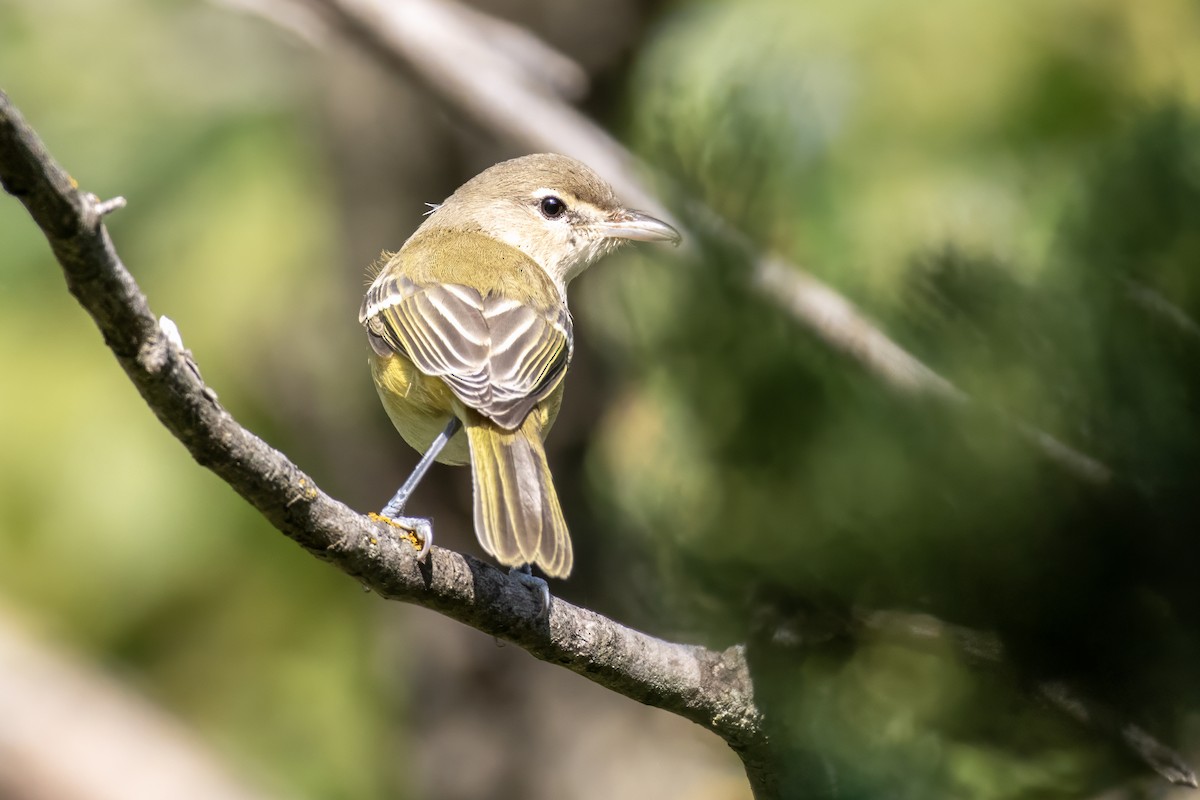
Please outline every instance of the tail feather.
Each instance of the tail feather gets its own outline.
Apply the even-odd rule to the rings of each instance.
[[[530,414],[518,430],[507,431],[484,419],[474,420],[465,425],[470,446],[474,489],[474,519],[477,536],[484,550],[505,566],[537,565],[549,577],[566,577],[571,571],[573,560],[572,546],[549,469],[535,414]]]

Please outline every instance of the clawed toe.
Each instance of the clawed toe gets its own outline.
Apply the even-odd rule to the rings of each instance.
[[[393,527],[402,529],[410,533],[410,540],[417,549],[416,558],[420,561],[426,558],[432,546],[433,536],[432,524],[428,519],[416,517],[392,516],[385,513],[371,513],[370,518],[382,521]]]
[[[531,590],[537,593],[540,600],[541,607],[537,617],[540,621],[548,618],[551,599],[548,583],[543,579],[532,574],[532,569],[530,565],[510,568],[509,574]]]

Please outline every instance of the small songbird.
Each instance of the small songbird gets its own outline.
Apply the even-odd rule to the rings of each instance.
[[[383,405],[402,438],[425,456],[381,514],[420,532],[428,543],[428,521],[400,516],[407,500],[432,462],[472,465],[475,531],[483,549],[503,565],[527,572],[535,565],[549,577],[567,577],[573,566],[572,546],[542,444],[560,409],[566,371],[573,352],[573,325],[567,302],[567,285],[590,264],[626,240],[679,242],[680,234],[665,222],[621,206],[609,185],[585,165],[561,155],[537,154],[502,162],[475,176],[437,207],[397,253],[389,256],[368,290],[359,314],[371,344],[370,369]]]

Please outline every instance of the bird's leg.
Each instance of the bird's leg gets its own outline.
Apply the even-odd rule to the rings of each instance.
[[[548,583],[543,579],[532,574],[532,565],[526,564],[520,567],[514,567],[510,569],[509,574],[531,590],[538,593],[541,603],[541,609],[538,615],[539,620],[548,619],[551,599]]]
[[[453,415],[444,430],[435,438],[410,475],[381,512],[381,516],[387,517],[391,519],[398,519],[407,501],[417,486],[451,438],[456,434],[461,426],[461,421]]]
[[[461,421],[453,415],[445,428],[434,440],[404,483],[381,511],[379,515],[420,533],[423,543],[418,559],[424,557],[432,544],[432,527],[427,519],[402,516],[402,511],[409,498],[445,446],[461,427]]]

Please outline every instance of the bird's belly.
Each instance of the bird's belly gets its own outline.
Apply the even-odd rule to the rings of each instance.
[[[382,357],[371,353],[370,364],[375,384],[386,412],[403,439],[418,452],[424,453],[437,435],[442,432],[454,414],[455,399],[453,393],[442,380],[424,374],[402,355],[396,354]],[[452,438],[436,459],[440,463],[461,465],[469,462],[469,445],[464,431],[460,429]]]

